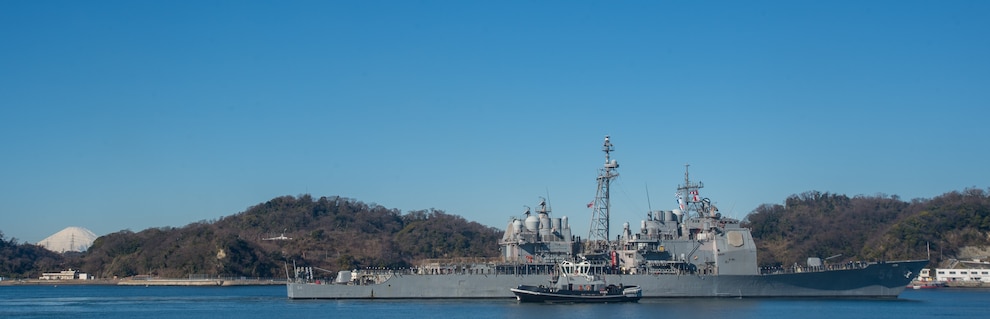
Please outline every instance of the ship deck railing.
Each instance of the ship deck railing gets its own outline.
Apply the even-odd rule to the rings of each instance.
[[[791,266],[780,266],[760,267],[760,273],[765,275],[776,274],[784,274],[808,272],[818,272],[842,270],[864,269],[872,263],[866,262],[846,262],[848,263],[827,264],[820,266],[804,266],[795,264]]]
[[[501,259],[497,257],[455,257],[453,258],[441,258],[423,259],[417,264],[422,265],[463,265],[486,264],[493,264],[501,262]]]

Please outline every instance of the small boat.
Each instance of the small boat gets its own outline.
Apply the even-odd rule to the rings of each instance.
[[[555,303],[562,302],[585,303],[601,303],[636,302],[642,298],[642,289],[637,286],[631,286],[608,284],[599,276],[588,273],[591,266],[587,261],[576,264],[565,260],[558,266],[559,275],[552,277],[550,286],[521,285],[510,289],[515,295],[519,302],[540,302]]]
[[[915,282],[907,287],[917,290],[922,289],[931,289],[942,288],[946,286],[945,282],[937,281],[923,281],[921,282]]]

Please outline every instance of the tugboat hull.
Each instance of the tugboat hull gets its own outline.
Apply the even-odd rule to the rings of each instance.
[[[627,287],[621,290],[616,290],[615,293],[610,292],[588,291],[561,291],[553,292],[545,288],[522,285],[518,288],[514,288],[510,289],[515,295],[518,301],[523,302],[569,303],[605,303],[636,302],[642,298],[642,290],[637,287]]]

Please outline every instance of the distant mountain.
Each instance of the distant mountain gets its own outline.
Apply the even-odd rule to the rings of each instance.
[[[80,227],[68,227],[38,242],[38,245],[52,251],[61,253],[69,251],[82,252],[88,249],[97,237],[97,235],[88,229]]]

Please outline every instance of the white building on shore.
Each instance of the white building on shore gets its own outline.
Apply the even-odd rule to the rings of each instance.
[[[93,278],[85,273],[78,272],[77,270],[70,269],[58,272],[43,273],[41,277],[38,278],[41,280],[89,280]]]
[[[935,278],[937,281],[952,282],[975,282],[990,283],[990,263],[978,260],[968,261],[963,261],[953,260],[950,264],[948,268],[935,268]]]

